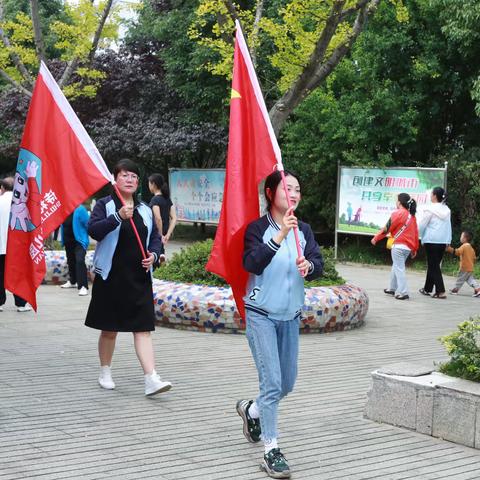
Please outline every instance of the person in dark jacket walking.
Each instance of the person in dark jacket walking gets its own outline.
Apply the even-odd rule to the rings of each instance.
[[[259,376],[259,394],[256,400],[239,400],[236,408],[244,423],[243,432],[248,441],[254,443],[263,440],[265,450],[262,467],[272,478],[287,478],[291,475],[288,463],[278,446],[277,413],[280,400],[293,390],[297,374],[299,334],[299,325],[304,298],[304,279],[311,280],[321,275],[323,271],[323,259],[310,226],[304,222],[298,221],[294,213],[301,199],[299,180],[293,173],[285,171],[288,193],[292,206],[288,208],[287,197],[281,182],[281,174],[277,170],[266,178],[264,190],[268,210],[267,214],[249,225],[245,234],[243,263],[246,270],[250,272],[247,293],[244,298],[246,311],[246,334]],[[300,245],[303,253],[298,259],[294,231],[294,227],[298,227]]]
[[[145,395],[149,396],[169,390],[172,386],[170,382],[162,381],[155,370],[155,361],[151,333],[154,329],[154,310],[151,269],[160,252],[160,240],[150,207],[137,201],[135,195],[139,182],[139,171],[137,165],[129,160],[120,160],[113,170],[116,186],[125,202],[124,206],[115,193],[98,201],[95,206],[89,222],[88,232],[97,242],[94,258],[95,276],[92,291],[92,296],[85,323],[89,327],[101,330],[98,346],[101,370],[98,381],[101,387],[107,389],[115,389],[111,373],[111,364],[118,332],[133,332],[135,350],[144,372],[145,388]],[[147,256],[144,260],[129,219],[134,222]]]
[[[88,287],[87,268],[85,262],[85,257],[89,243],[88,228],[89,215],[87,210],[83,205],[79,205],[69,217],[64,221],[61,227],[62,239],[62,243],[65,249],[66,253],[69,275],[69,280],[64,284],[60,288],[78,288],[78,295],[83,296],[88,295]]]

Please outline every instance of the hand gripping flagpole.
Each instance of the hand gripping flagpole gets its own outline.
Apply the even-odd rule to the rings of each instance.
[[[282,183],[285,193],[287,201],[288,209],[292,208],[292,204],[288,193],[288,187],[286,181],[286,177],[284,172],[284,168],[282,163],[280,163],[276,165],[278,171],[280,171]],[[297,253],[298,257],[302,257],[302,251],[300,245],[299,237],[298,232],[298,227],[294,227],[294,233],[296,244]]]
[[[134,232],[135,236],[143,257],[143,259],[147,259],[146,253],[141,240],[137,229],[134,223],[133,218],[130,218],[130,223]],[[124,200],[116,184],[117,183],[112,183],[114,189],[123,207],[124,206],[126,205]]]

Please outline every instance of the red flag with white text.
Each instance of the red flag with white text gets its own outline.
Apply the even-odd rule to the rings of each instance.
[[[234,62],[230,108],[229,139],[223,200],[220,219],[211,254],[206,269],[223,277],[231,285],[239,314],[245,319],[245,312],[243,299],[249,274],[243,269],[242,261],[245,229],[249,223],[258,218],[260,214],[258,188],[261,181],[273,171],[276,164],[281,162],[280,152],[245,40],[238,22],[237,23],[234,56]]]
[[[101,156],[51,74],[42,61],[31,100],[20,148],[15,177],[8,232],[5,272],[5,287],[25,300],[37,309],[35,293],[46,273],[46,269],[43,245],[44,239],[59,226],[76,207],[107,183],[112,181],[112,177]]]

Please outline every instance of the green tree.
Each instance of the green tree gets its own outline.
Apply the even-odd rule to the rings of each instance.
[[[272,48],[267,59],[279,73],[277,85],[281,95],[275,100],[269,112],[274,130],[279,133],[294,110],[314,91],[325,82],[342,60],[348,54],[382,0],[293,0],[275,3],[275,8],[268,8],[263,0],[236,5],[230,0],[201,0],[197,12],[197,19],[190,31],[190,36],[209,48],[216,54],[216,58],[205,66],[215,74],[230,75],[233,49],[231,33],[234,27],[234,20],[240,20],[248,37],[253,59],[261,58],[261,53],[257,54],[257,48],[266,43]],[[399,20],[406,19],[406,11],[401,0],[393,0]]]
[[[398,22],[396,9],[387,3],[382,4],[350,55],[337,68],[324,87],[313,93],[296,111],[283,132],[283,150],[286,164],[297,170],[305,180],[303,210],[308,219],[319,226],[333,230],[337,162],[347,165],[406,166],[442,166],[456,148],[466,151],[479,145],[480,137],[480,124],[471,95],[471,86],[476,76],[476,65],[465,61],[460,50],[443,31],[443,24],[437,8],[428,0],[409,0],[404,3],[408,11],[408,21]],[[463,158],[473,159],[476,149]]]
[[[40,61],[46,61],[49,55],[53,54],[66,63],[58,83],[69,97],[81,95],[93,97],[102,77],[101,72],[90,67],[99,45],[106,46],[111,41],[117,38],[118,18],[113,10],[113,0],[104,0],[97,2],[93,0],[80,0],[75,4],[54,1],[45,6],[40,7],[38,0],[30,0],[28,12],[24,0],[15,4],[10,0],[5,3],[0,0],[0,77],[11,86],[27,96],[31,96],[35,76]]]

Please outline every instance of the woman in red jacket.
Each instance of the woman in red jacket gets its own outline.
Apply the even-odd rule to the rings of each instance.
[[[393,246],[391,250],[392,262],[392,266],[389,289],[384,289],[384,292],[389,295],[394,295],[397,300],[405,300],[409,298],[405,269],[405,262],[409,256],[414,258],[418,249],[419,243],[419,239],[418,228],[415,215],[416,211],[416,202],[406,193],[399,193],[396,204],[397,208],[392,214],[384,228],[370,241],[374,245],[389,234],[394,240]]]

